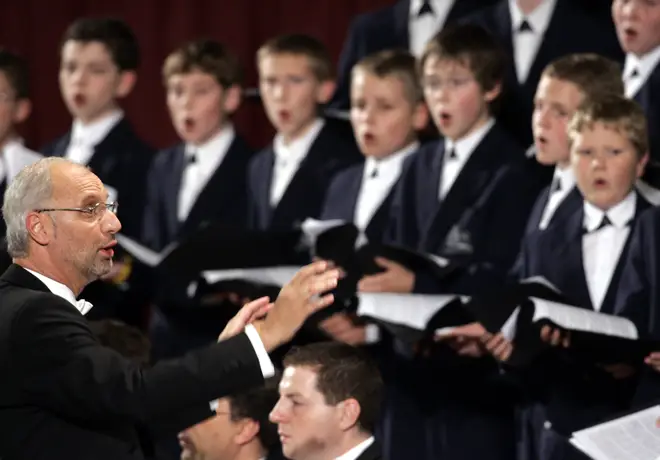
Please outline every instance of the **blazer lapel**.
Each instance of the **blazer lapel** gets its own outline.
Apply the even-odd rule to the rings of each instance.
[[[414,204],[413,209],[417,209],[417,227],[422,235],[429,226],[433,218],[439,211],[441,204],[438,197],[439,193],[440,182],[442,175],[445,150],[445,143],[440,141],[434,154],[428,158],[428,162],[418,171],[419,175],[416,184],[417,191]]]
[[[355,215],[357,203],[364,175],[364,170],[365,164],[363,163],[360,167],[355,169],[355,179],[350,182],[345,190],[346,194],[343,203],[345,212],[346,220],[350,220],[352,221]]]
[[[559,47],[565,39],[565,32],[562,19],[564,15],[563,4],[562,0],[557,0],[556,4],[545,33],[542,38],[540,45],[534,57],[524,85],[528,91],[535,92],[537,83],[546,64],[551,61],[553,57],[558,51]]]
[[[401,0],[392,7],[394,26],[394,32],[396,36],[396,42],[401,44],[405,49],[409,49],[409,26],[410,4],[410,0]]]
[[[315,181],[321,164],[327,161],[328,155],[332,155],[335,152],[327,152],[324,146],[324,137],[329,134],[326,125],[319,133],[314,141],[311,145],[307,154],[298,167],[280,200],[276,207],[272,211],[272,215],[270,220],[271,224],[277,224],[281,219],[283,215],[289,214],[289,210],[295,203],[300,201],[300,197],[304,195],[310,181]]]
[[[124,155],[125,139],[131,130],[130,126],[126,118],[122,118],[108,133],[103,140],[94,147],[94,152],[88,165],[93,172],[104,182],[115,187],[119,184],[113,184],[114,179],[120,180],[120,178],[111,178],[110,176],[115,169],[117,164]]]
[[[71,140],[71,130],[62,137],[57,141],[53,150],[52,156],[63,157],[65,156],[69,144]]]
[[[432,220],[427,224],[426,231],[422,232],[421,248],[428,251],[434,251],[445,238],[450,228],[458,222],[460,214],[468,210],[474,203],[474,198],[478,196],[487,183],[492,174],[489,168],[485,167],[491,160],[492,152],[485,146],[489,144],[488,140],[491,130],[473,152],[461,170],[452,186],[440,204]]]
[[[619,289],[619,283],[625,262],[632,235],[639,217],[643,212],[651,207],[651,204],[642,197],[640,193],[636,192],[637,197],[635,214],[631,223],[629,233],[614,271],[600,310],[602,313],[615,314],[616,299]]]
[[[273,210],[270,204],[270,192],[273,176],[275,157],[274,148],[271,146],[265,155],[258,157],[256,168],[257,182],[253,184],[256,197],[254,201],[259,222],[266,228],[270,225],[273,213]]]
[[[514,56],[514,52],[512,30],[511,16],[509,8],[508,1],[501,1],[495,8],[494,14],[495,16],[495,26],[496,30],[495,34],[501,38],[501,43],[503,44],[508,56]],[[513,76],[515,82],[517,81],[516,77],[515,64],[512,57],[506,61],[508,61],[509,74]]]
[[[2,281],[25,288],[45,292],[51,292],[46,285],[37,278],[22,267],[16,264],[11,264],[0,278]]]
[[[179,232],[181,225],[178,218],[179,194],[181,189],[184,170],[185,150],[185,146],[182,142],[171,151],[169,176],[165,180],[163,186],[163,195],[165,200],[164,204],[165,214],[165,223],[168,229],[168,234],[176,238]]]
[[[240,170],[236,162],[243,160],[240,156],[244,154],[236,148],[236,138],[232,142],[221,163],[214,172],[205,186],[200,192],[191,209],[186,220],[182,225],[181,232],[186,232],[193,231],[206,220],[213,219],[221,213],[227,200],[232,200],[232,193],[240,193],[240,190],[234,190],[233,184],[235,183],[231,176]]]
[[[562,265],[556,268],[564,280],[563,286],[565,286],[564,293],[580,307],[593,310],[591,299],[585,275],[582,250],[583,224],[584,214],[581,208],[580,211],[575,213],[567,222],[566,227],[560,227],[560,229],[566,229],[558,247],[549,247],[550,254],[556,254],[560,255],[555,259]]]

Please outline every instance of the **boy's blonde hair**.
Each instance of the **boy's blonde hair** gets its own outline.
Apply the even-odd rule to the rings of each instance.
[[[568,129],[571,144],[577,135],[587,129],[591,129],[597,123],[601,123],[626,137],[632,144],[639,158],[643,157],[649,149],[647,121],[643,110],[639,104],[618,94],[604,93],[585,101],[578,109],[570,121]]]
[[[366,72],[379,78],[394,77],[401,81],[403,85],[409,102],[414,105],[422,102],[424,97],[416,66],[416,60],[408,51],[400,50],[386,50],[369,55],[361,60],[352,68],[352,78],[359,71]]]

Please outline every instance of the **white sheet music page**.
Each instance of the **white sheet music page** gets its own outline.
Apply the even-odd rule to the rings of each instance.
[[[378,293],[358,293],[359,301],[357,311],[358,316],[366,316],[395,324],[407,326],[419,330],[424,330],[427,324],[434,315],[450,302],[458,297],[454,295],[432,295],[410,294]]]
[[[158,266],[162,261],[171,251],[176,245],[176,243],[168,245],[162,252],[158,253],[130,238],[120,233],[115,235],[118,244],[141,262],[151,267]]]
[[[214,270],[202,272],[202,275],[209,284],[213,284],[221,281],[232,280],[242,280],[278,286],[282,286],[288,283],[301,268],[300,266],[279,266],[275,267],[266,267],[242,269]]]
[[[660,416],[660,406],[655,406],[599,425],[598,425],[573,433],[571,443],[586,454],[595,460],[656,460],[660,455],[660,428],[656,427],[656,422]]]
[[[628,319],[611,315],[600,313],[585,309],[562,304],[538,298],[531,297],[535,309],[533,320],[535,322],[541,319],[547,319],[551,321],[562,328],[595,333],[633,340],[638,340],[638,332],[634,324]]]

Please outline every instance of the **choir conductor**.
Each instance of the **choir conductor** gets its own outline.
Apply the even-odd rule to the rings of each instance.
[[[83,316],[92,305],[76,298],[85,285],[109,272],[112,266],[114,236],[122,227],[115,214],[117,203],[109,203],[103,184],[89,169],[60,158],[46,158],[22,170],[7,189],[2,211],[7,227],[7,246],[14,263],[0,278],[0,456],[3,460],[26,459],[102,459],[122,460],[143,459],[135,425],[172,418],[192,406],[203,404],[239,389],[260,384],[275,372],[267,352],[289,340],[310,314],[332,302],[332,295],[318,296],[336,286],[338,273],[321,262],[302,268],[282,291],[273,306],[264,298],[248,304],[232,319],[215,344],[172,361],[159,363],[148,369],[138,367],[96,341]]]

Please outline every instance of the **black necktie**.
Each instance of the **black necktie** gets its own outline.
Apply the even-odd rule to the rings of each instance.
[[[449,151],[448,155],[448,159],[453,160],[457,159],[458,158],[456,152],[454,148],[453,148]]]
[[[429,14],[434,15],[434,12],[429,0],[425,0],[420,8],[417,16],[420,17],[425,16],[423,15]]]
[[[378,168],[376,167],[375,166],[369,176],[370,178],[374,178],[378,177]]]
[[[527,20],[523,20],[519,27],[518,32],[533,32],[533,30],[531,26]]]
[[[196,163],[196,156],[195,152],[190,154],[186,156],[185,166],[188,166]]]
[[[562,187],[561,184],[561,180],[557,176],[553,181],[551,187],[551,194],[561,191]]]
[[[596,230],[594,231],[598,231],[608,226],[612,225],[612,223],[606,214],[604,214],[603,218],[600,224]]]

